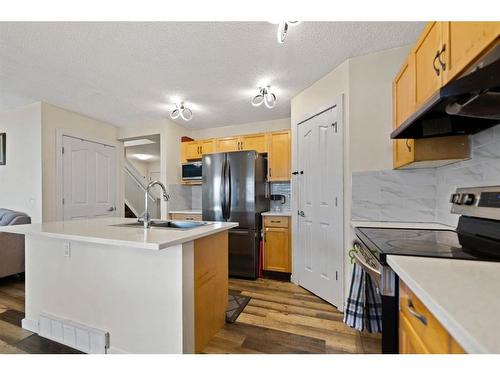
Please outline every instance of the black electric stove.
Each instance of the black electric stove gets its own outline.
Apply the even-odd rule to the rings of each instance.
[[[411,256],[467,260],[476,261],[495,261],[500,262],[500,186],[489,187],[459,188],[451,197],[450,202],[452,207],[450,212],[461,215],[456,230],[447,230],[371,227],[358,227],[354,229],[359,241],[355,240],[354,247],[358,249],[355,260],[372,278],[379,288],[382,299],[382,353],[398,353],[398,277],[387,263],[387,255]]]

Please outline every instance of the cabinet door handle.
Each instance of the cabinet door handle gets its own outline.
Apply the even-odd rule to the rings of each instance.
[[[440,71],[439,67],[436,67],[436,60],[440,59],[439,58],[440,52],[439,49],[436,53],[435,57],[432,63],[433,64],[433,68],[437,76],[440,76]]]
[[[407,305],[409,313],[421,322],[422,324],[427,325],[427,318],[421,314],[416,311],[414,307],[413,303],[411,299],[409,299]]]
[[[269,168],[269,177],[273,176],[272,175],[271,171],[272,171],[270,166]]]
[[[447,70],[446,69],[446,62],[444,62],[441,60],[441,56],[446,50],[446,44],[443,44],[441,51],[439,52],[438,59],[439,62],[443,71]]]
[[[412,151],[411,146],[409,143],[409,139],[406,139],[405,144],[406,142],[406,147],[408,148],[408,152],[411,152]]]

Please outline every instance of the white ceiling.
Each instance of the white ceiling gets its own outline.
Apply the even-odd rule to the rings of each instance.
[[[291,28],[285,44],[278,44],[276,40],[276,25],[266,22],[168,22],[146,23],[0,23],[0,111],[40,100],[121,126],[136,124],[167,117],[174,98],[184,99],[195,113],[192,122],[175,121],[192,128],[203,128],[283,118],[290,116],[290,98],[323,76],[349,57],[413,43],[425,23],[405,22],[303,22]],[[278,96],[278,104],[272,111],[264,107],[251,107],[250,100],[257,92],[258,85],[264,82],[271,84]]]

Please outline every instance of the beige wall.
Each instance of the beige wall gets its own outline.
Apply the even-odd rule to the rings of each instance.
[[[392,144],[389,137],[392,127],[392,81],[403,62],[410,48],[410,46],[383,51],[350,59],[340,65],[324,77],[294,97],[291,102],[292,144],[293,153],[292,170],[296,169],[296,124],[330,106],[343,94],[344,102],[344,202],[344,249],[347,251],[351,245],[353,236],[351,225],[351,205],[352,195],[351,177],[353,171],[376,170],[392,168]],[[344,297],[347,297],[351,267],[347,256],[344,256]],[[295,186],[292,180],[292,212],[298,209]],[[295,234],[297,229],[295,216],[293,222]],[[293,247],[297,246],[294,239]]]
[[[0,113],[0,133],[6,132],[6,165],[0,165],[0,207],[26,212],[31,218],[33,223],[38,223],[42,221],[42,161],[41,138],[41,103],[37,102],[27,106]]]
[[[57,213],[56,158],[57,130],[62,129],[77,135],[93,140],[98,140],[112,142],[117,140],[118,132],[118,128],[110,124],[73,112],[57,107],[47,103],[42,103],[42,143],[43,165],[42,169],[43,203],[43,221],[53,221],[58,219]],[[117,142],[117,209],[120,214],[123,210],[123,179],[121,166],[123,165],[123,146]]]
[[[238,135],[257,133],[281,130],[290,128],[290,118],[285,118],[276,120],[246,123],[221,127],[217,127],[205,129],[192,130],[191,133],[192,138],[197,139],[204,139]]]
[[[386,169],[392,168],[392,142],[389,135],[392,130],[392,81],[402,65],[409,52],[410,46],[392,49],[350,59],[349,85],[350,89],[349,94],[350,109],[349,113],[350,147],[349,158],[351,162],[351,172]]]

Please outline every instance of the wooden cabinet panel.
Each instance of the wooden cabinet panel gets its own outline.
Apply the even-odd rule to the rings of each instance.
[[[279,227],[288,228],[289,226],[289,217],[283,216],[264,216],[264,227]]]
[[[200,353],[210,340],[225,324],[225,312],[227,307],[228,283],[228,232],[226,231],[217,234],[199,239],[194,241],[194,296],[195,320],[194,325],[195,333],[195,352]]]
[[[266,227],[264,235],[265,242],[264,243],[264,253],[263,268],[268,271],[283,272],[291,272],[290,263],[290,234],[288,228]]]
[[[243,150],[254,150],[258,153],[267,153],[267,134],[262,133],[260,134],[246,135],[241,137],[242,147]]]
[[[414,55],[411,53],[405,62],[393,82],[393,127],[396,128],[415,111],[415,74]]]
[[[240,148],[240,138],[241,137],[238,136],[234,137],[229,137],[216,139],[216,151],[219,152],[227,152],[238,151]]]
[[[395,169],[405,166],[415,161],[414,151],[415,149],[415,141],[412,139],[397,139],[393,141],[393,165]]]
[[[199,142],[195,141],[190,141],[192,142],[186,142],[182,143],[183,161],[199,159],[200,157],[200,147]]]
[[[190,214],[174,213],[170,213],[170,219],[173,220],[186,220],[201,221],[202,219],[202,215],[200,214]]]
[[[429,351],[414,330],[404,315],[400,313],[399,317],[400,321],[399,334],[399,354],[429,354]]]
[[[268,181],[286,181],[290,180],[291,170],[291,146],[290,131],[280,131],[278,132],[274,132],[269,134],[268,157]]]
[[[444,61],[446,65],[444,72],[444,83],[448,82],[459,74],[471,64],[478,57],[491,46],[500,35],[500,22],[442,22],[443,39],[446,46]]]
[[[399,333],[400,353],[405,354],[461,354],[465,353],[463,349],[454,339],[420,300],[401,280],[399,286],[400,301],[399,299],[400,312]]]
[[[441,23],[437,22],[431,22],[426,27],[417,43],[413,52],[415,61],[415,99],[417,107],[421,105],[441,87],[442,78],[442,74],[439,63],[436,58],[437,53],[441,50],[442,46],[441,27]]]
[[[199,141],[200,149],[200,157],[204,156],[203,155],[212,153],[216,152],[215,149],[215,141],[211,139],[207,140],[205,140]]]

